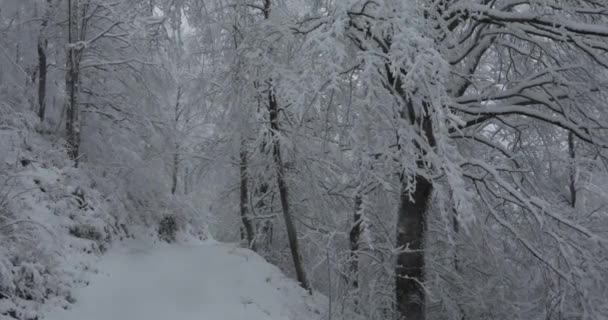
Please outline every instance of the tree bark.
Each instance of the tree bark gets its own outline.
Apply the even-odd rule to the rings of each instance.
[[[397,246],[404,250],[397,255],[396,276],[396,296],[397,308],[401,319],[414,320],[425,320],[425,293],[422,284],[424,277],[424,236],[428,203],[431,197],[432,185],[427,179],[421,176],[416,176],[416,187],[414,193],[410,195],[405,190],[401,191],[398,212],[397,235]],[[406,185],[402,183],[404,189]]]
[[[400,319],[407,320],[424,320],[426,315],[425,304],[426,297],[423,285],[425,272],[424,249],[424,243],[427,215],[433,187],[432,181],[419,174],[415,176],[415,189],[413,193],[408,193],[408,181],[401,175],[401,191],[399,200],[396,245],[403,250],[398,254],[395,272],[396,276],[396,297],[397,309]],[[428,105],[423,102],[420,111],[416,112],[412,101],[400,92],[402,98],[406,103],[406,108],[400,116],[408,119],[410,123],[421,128],[420,135],[425,137],[431,147],[435,146],[436,142],[432,131],[432,121],[428,115]],[[416,164],[420,171],[425,171],[425,164],[423,160],[418,160]],[[425,151],[416,143],[421,158],[425,155]],[[392,81],[400,86],[401,82],[398,77]]]
[[[291,216],[288,193],[288,187],[285,180],[285,171],[281,156],[280,143],[278,136],[280,129],[278,119],[278,104],[272,90],[271,84],[268,91],[268,105],[270,117],[272,144],[273,142],[273,154],[275,166],[277,173],[277,181],[282,209],[285,222],[288,239],[297,278],[297,280],[304,289],[311,291],[311,288],[306,276],[300,254],[296,229]]]
[[[261,220],[259,224],[255,229],[256,247],[260,253],[270,252],[272,244],[273,230],[273,218],[266,218],[268,219]],[[267,216],[272,214],[272,200],[268,201],[264,197],[268,197],[269,187],[268,183],[264,180],[260,183],[258,182],[254,192],[255,206],[251,209],[255,209],[256,214],[260,215]],[[266,143],[262,142],[261,150],[262,154],[265,154]]]
[[[80,121],[78,104],[79,78],[79,73],[76,65],[73,49],[70,49],[68,61],[68,69],[66,78],[67,98],[67,114],[66,127],[68,150],[69,158],[75,161],[75,166],[78,166],[79,152]]]
[[[248,175],[248,154],[245,139],[241,139],[240,162],[240,213],[243,226],[245,232],[241,234],[241,240],[247,242],[249,248],[250,248],[256,252],[254,227],[251,219],[249,216],[249,212]]]
[[[48,41],[46,37],[46,30],[48,23],[49,18],[51,1],[47,0],[47,5],[50,7],[45,10],[45,14],[42,21],[40,33],[37,45],[39,77],[38,82],[38,115],[42,123],[45,117],[46,107],[46,91],[47,69],[48,68],[46,51],[48,45]]]
[[[306,276],[300,254],[296,229],[292,219],[289,205],[288,188],[285,179],[285,171],[281,156],[280,143],[278,136],[280,129],[278,118],[278,104],[274,94],[272,84],[270,79],[268,91],[268,106],[271,128],[271,136],[273,147],[273,154],[277,175],[277,181],[282,209],[287,231],[288,239],[298,282],[305,289],[312,293],[311,288]],[[264,0],[264,18],[269,20],[271,9],[271,0]]]
[[[571,203],[570,204],[574,209],[576,206],[577,197],[576,182],[576,153],[574,141],[574,135],[571,131],[568,134],[568,144],[570,160],[571,161],[570,166],[570,186],[569,184],[570,197]]]
[[[458,235],[460,231],[460,225],[458,219],[458,213],[455,209],[454,211],[454,215],[452,218],[452,229],[454,233],[453,255],[453,259],[454,269],[457,272],[461,271],[460,260],[458,253],[458,248],[457,243],[458,239]]]
[[[190,181],[190,171],[187,165],[184,169],[184,184],[183,182],[184,188],[184,195],[188,195],[189,194],[190,186],[189,187]]]
[[[174,109],[173,137],[174,150],[173,154],[172,173],[172,177],[171,194],[175,194],[177,190],[178,182],[179,169],[180,157],[180,146],[178,134],[179,128],[179,123],[183,110],[180,110],[180,103],[182,94],[183,94],[181,86],[177,87],[176,99]]]
[[[357,193],[354,200],[354,204],[353,225],[349,233],[350,249],[349,273],[351,278],[350,282],[351,288],[353,291],[353,296],[354,312],[359,313],[359,259],[360,239],[363,231],[362,216],[361,212],[362,208],[362,195]]]
[[[572,132],[568,132],[568,143],[569,165],[569,191],[570,201],[570,205],[574,210],[576,207],[577,200],[576,177],[577,172],[576,161],[576,151],[575,146],[574,135]],[[559,296],[559,301],[557,307],[556,315],[556,319],[561,320],[564,318],[563,311],[563,306],[565,298],[565,293],[566,289],[563,283],[563,279],[561,277],[557,277],[557,293]],[[561,269],[564,262],[562,258],[558,254],[557,261],[557,267]],[[557,227],[561,229],[561,225]]]
[[[176,151],[173,153],[172,174],[171,194],[175,194],[177,190],[178,182],[179,159],[179,155],[178,150],[179,146],[176,142],[175,147]]]
[[[46,87],[47,65],[46,50],[48,41],[41,36],[38,42],[37,48],[38,54],[39,73],[38,86],[38,102],[39,106],[38,111],[38,115],[42,123],[45,117],[46,107],[45,99],[46,93]]]
[[[354,206],[353,225],[351,229],[349,234],[350,246],[350,274],[352,278],[351,282],[351,286],[354,291],[358,290],[359,286],[359,255],[358,253],[360,245],[360,239],[362,231],[362,216],[361,211],[362,203],[362,199],[361,195],[357,194],[354,201]],[[355,305],[359,302],[355,300]]]
[[[66,93],[67,97],[66,102],[67,117],[66,122],[66,127],[68,154],[70,158],[74,161],[77,168],[79,160],[80,138],[80,126],[79,101],[78,97],[79,91],[79,55],[81,49],[77,48],[73,42],[74,38],[76,20],[77,4],[76,11],[73,7],[73,0],[68,0],[68,48],[66,65],[67,69],[66,76]]]

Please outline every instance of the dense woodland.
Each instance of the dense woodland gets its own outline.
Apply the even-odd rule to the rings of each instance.
[[[111,212],[115,233],[132,235],[137,227],[204,228],[217,240],[239,242],[275,264],[307,290],[323,293],[329,301],[328,319],[556,319],[607,319],[608,313],[608,1],[597,0],[0,0],[0,130],[11,130],[18,118],[31,113],[27,129],[55,142],[53,148],[70,159],[66,165],[86,173],[99,191],[127,204]],[[22,219],[19,212],[6,211],[13,163],[0,163],[0,227]],[[11,227],[11,243],[23,241]]]

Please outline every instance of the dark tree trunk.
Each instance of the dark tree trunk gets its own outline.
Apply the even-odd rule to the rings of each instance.
[[[455,209],[454,211],[454,215],[452,218],[452,227],[454,234],[453,254],[453,258],[454,268],[456,272],[459,272],[461,268],[460,265],[460,259],[458,253],[458,248],[457,243],[458,239],[458,235],[460,231],[460,227],[458,219],[458,213]]]
[[[571,131],[568,134],[568,144],[570,160],[570,186],[569,184],[570,197],[571,203],[570,204],[574,209],[576,206],[577,197],[576,182],[576,153],[574,141],[574,135]]]
[[[424,320],[426,315],[425,304],[426,297],[423,285],[425,264],[424,243],[427,215],[433,187],[432,182],[425,177],[418,174],[415,178],[415,191],[411,194],[407,192],[409,183],[405,177],[401,176],[401,192],[399,201],[397,227],[397,246],[403,250],[397,255],[396,272],[396,296],[397,310],[401,320]],[[398,91],[406,104],[406,108],[400,116],[408,119],[412,125],[420,127],[420,135],[426,139],[432,148],[436,143],[433,133],[432,122],[428,115],[428,106],[424,101],[420,107],[422,110],[417,112],[413,102],[402,93]],[[416,165],[420,171],[424,171],[426,166],[423,160],[419,160]],[[425,151],[416,143],[421,158],[425,156]],[[394,79],[388,78],[401,87],[400,78]]]
[[[249,216],[249,212],[248,179],[248,155],[245,141],[244,138],[241,142],[240,159],[240,213],[243,226],[245,232],[241,234],[241,240],[247,242],[249,248],[255,251],[256,250],[254,229],[252,221]]]
[[[179,146],[176,142],[175,147],[176,151],[173,153],[172,174],[171,194],[175,194],[177,190],[178,183],[179,163],[179,155],[178,150]]]
[[[349,233],[350,249],[349,273],[351,278],[350,282],[351,288],[353,291],[353,298],[354,310],[357,314],[359,311],[358,307],[359,303],[359,259],[360,239],[363,231],[362,216],[361,209],[362,211],[362,195],[357,194],[354,200],[354,204],[353,225]]]
[[[259,221],[259,223],[255,229],[256,248],[261,254],[270,252],[272,244],[273,218],[266,218]],[[255,204],[253,208],[258,215],[267,216],[272,215],[272,207],[271,209],[272,200],[268,201],[265,198],[269,196],[270,189],[268,183],[264,180],[255,188],[254,193]],[[266,143],[262,141],[261,152],[265,154]]]
[[[356,291],[359,287],[359,255],[360,239],[362,231],[362,216],[361,211],[362,203],[362,199],[361,195],[357,194],[354,201],[354,206],[353,225],[351,229],[349,234],[350,246],[350,276],[352,277],[351,284],[352,288]],[[355,300],[356,305],[358,301]]]
[[[180,105],[182,93],[183,94],[181,86],[177,87],[175,106],[174,104],[174,112],[173,135],[173,141],[175,150],[173,154],[172,173],[172,178],[171,193],[174,194],[176,193],[178,184],[179,167],[180,161],[180,143],[178,134],[178,130],[179,124],[183,110],[180,110],[181,104]]]
[[[40,33],[37,45],[39,78],[38,81],[38,115],[42,123],[44,121],[46,110],[46,86],[48,66],[47,61],[47,53],[48,41],[46,37],[47,28],[51,10],[52,2],[51,0],[47,0],[47,5],[41,25]]]
[[[397,255],[396,276],[396,296],[397,308],[401,319],[414,320],[425,320],[425,293],[421,284],[424,279],[424,236],[427,211],[433,185],[425,178],[417,175],[415,192],[411,195],[402,190],[399,203],[397,230],[397,245],[404,250]],[[406,185],[402,184],[404,189]]]
[[[75,166],[78,166],[80,141],[80,121],[78,91],[79,93],[79,73],[76,58],[76,53],[74,49],[70,48],[69,51],[67,65],[68,69],[66,77],[67,100],[66,104],[67,108],[66,130],[67,136],[68,154],[70,158],[75,161]]]
[[[311,288],[306,276],[300,254],[296,229],[291,216],[288,193],[288,187],[285,180],[285,171],[281,156],[280,143],[278,136],[280,129],[278,118],[278,104],[274,94],[271,82],[268,89],[268,106],[271,128],[271,136],[273,147],[273,156],[277,174],[277,181],[282,209],[287,231],[287,234],[295,269],[298,282],[305,289],[312,293]],[[269,20],[271,9],[271,0],[264,0],[264,18]]]
[[[66,128],[68,155],[74,161],[77,168],[79,160],[80,138],[80,122],[79,101],[78,97],[79,93],[79,78],[80,74],[79,70],[80,54],[81,49],[75,47],[73,42],[75,33],[77,35],[77,29],[76,13],[79,8],[73,9],[73,0],[68,0],[68,48],[66,66],[67,69],[66,74],[66,107],[67,113]]]
[[[292,219],[289,203],[288,188],[285,179],[285,171],[281,156],[280,142],[278,138],[278,134],[280,130],[278,118],[278,104],[270,85],[268,93],[268,104],[270,119],[274,161],[277,174],[277,181],[282,209],[285,222],[288,239],[297,278],[298,281],[303,288],[310,292],[311,288],[306,276],[300,254],[296,229]]]
[[[41,35],[37,46],[39,70],[38,89],[38,102],[39,106],[38,111],[38,115],[42,123],[45,117],[46,107],[45,96],[46,98],[46,89],[47,67],[47,62],[46,51],[48,40]],[[47,23],[43,22],[43,31],[46,24]]]

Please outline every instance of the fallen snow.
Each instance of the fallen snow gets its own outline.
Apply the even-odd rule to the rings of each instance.
[[[100,259],[98,274],[92,276],[89,285],[75,291],[76,302],[71,309],[56,311],[44,318],[48,320],[164,320],[253,320],[311,320],[323,318],[319,307],[322,297],[310,295],[292,280],[283,275],[279,269],[269,264],[252,251],[239,248],[232,245],[209,241],[199,245],[169,245],[153,247],[132,243],[120,249],[114,249]]]

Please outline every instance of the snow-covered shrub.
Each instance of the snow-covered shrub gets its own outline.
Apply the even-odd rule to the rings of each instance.
[[[109,233],[103,232],[98,230],[95,226],[86,224],[77,224],[79,225],[74,225],[69,228],[69,234],[75,237],[83,239],[90,240],[94,242],[91,247],[93,248],[95,252],[99,252],[102,253],[106,251],[111,238]]]
[[[14,277],[15,287],[15,294],[20,298],[27,300],[43,301],[45,290],[45,279],[43,275],[49,272],[44,266],[39,263],[22,263],[17,269]]]
[[[176,236],[178,229],[177,223],[175,217],[170,215],[165,215],[160,221],[158,229],[158,235],[160,239],[169,243],[176,241]]]

